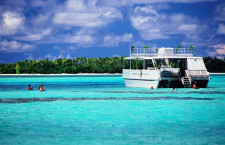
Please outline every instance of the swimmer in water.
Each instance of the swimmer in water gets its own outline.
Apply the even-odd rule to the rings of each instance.
[[[44,85],[41,85],[38,90],[43,91],[44,91],[46,90],[47,89],[42,86]]]
[[[196,81],[193,85],[193,89],[199,89],[197,86],[197,85]]]
[[[32,87],[29,85],[28,84],[27,90],[33,90],[33,87]]]
[[[172,90],[175,91],[176,91],[176,88],[174,86]]]

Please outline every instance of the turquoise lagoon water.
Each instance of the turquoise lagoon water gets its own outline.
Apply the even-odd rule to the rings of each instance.
[[[118,76],[41,76],[14,76],[0,77],[0,144],[22,144],[26,145],[35,144],[80,144],[78,145],[101,144],[111,145],[118,144],[192,144],[225,144],[225,75],[211,75],[211,80],[207,88],[195,90],[191,89],[178,89],[173,92],[170,88],[162,89],[126,88],[122,78],[119,74]],[[42,84],[48,89],[44,93],[37,90],[38,86]],[[25,90],[28,84],[33,86],[35,90],[29,91]]]

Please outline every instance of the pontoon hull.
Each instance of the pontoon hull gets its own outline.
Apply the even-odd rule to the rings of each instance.
[[[125,79],[124,77],[124,80],[126,87],[130,87],[145,88],[149,88],[154,87],[152,88],[157,88],[159,83],[159,80],[150,80],[138,79],[140,80],[134,79]]]

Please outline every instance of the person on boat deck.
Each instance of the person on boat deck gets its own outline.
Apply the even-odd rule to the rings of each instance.
[[[43,86],[42,84],[41,87],[40,85],[38,90],[43,91],[45,90]]]
[[[29,85],[28,84],[27,90],[33,90],[33,87],[32,87]]]
[[[197,86],[197,85],[196,81],[193,85],[193,89],[199,89]]]

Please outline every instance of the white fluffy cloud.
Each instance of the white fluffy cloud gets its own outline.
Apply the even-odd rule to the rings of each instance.
[[[225,44],[219,44],[211,46],[215,49],[217,53],[221,55],[225,55]]]
[[[50,13],[46,13],[44,14],[40,14],[36,17],[32,19],[33,23],[32,21],[33,25],[41,26],[45,26],[47,22],[50,23],[51,19],[50,19],[52,14]]]
[[[193,3],[208,2],[215,2],[218,0],[115,0],[111,1],[107,0],[101,0],[101,4],[102,3],[105,5],[113,6],[117,7],[133,5],[138,4],[149,4],[164,3]]]
[[[130,18],[131,23],[134,28],[138,30],[140,35],[142,39],[146,40],[161,39],[169,39],[171,34],[181,34],[185,35],[198,33],[201,29],[199,27],[200,23],[198,19],[190,17],[190,16],[182,14],[170,14],[170,15],[162,13],[157,12],[152,6],[139,6],[135,7],[133,15]]]
[[[25,20],[25,18],[19,14],[15,12],[8,11],[4,13],[3,12],[2,19],[3,17],[2,22],[2,24],[0,24],[0,35],[9,35],[17,33],[19,30],[23,29],[23,25]]]
[[[149,29],[145,31],[140,31],[140,33],[139,33],[142,38],[142,39],[147,40],[162,39],[169,39],[170,38],[169,35],[161,33],[159,29]]]
[[[22,43],[17,41],[10,41],[4,40],[0,42],[0,51],[3,51],[8,53],[19,52],[30,51],[34,49],[34,46],[26,43]]]
[[[82,0],[67,0],[69,1],[65,4],[65,8],[63,11],[55,13],[54,17],[53,18],[53,22],[57,24],[61,24],[70,26],[87,27],[97,27],[106,25],[109,23],[118,19],[122,19],[122,15],[121,12],[116,9],[112,7],[102,7],[96,6],[97,1],[96,0],[92,1],[89,3],[84,3],[84,1]]]
[[[215,12],[215,20],[220,21],[225,21],[225,3],[219,3],[221,4],[217,5]]]
[[[221,23],[222,24],[219,24],[217,32],[219,34],[225,34],[225,25]]]
[[[65,39],[65,42],[72,43],[82,43],[80,44],[85,43],[93,43],[93,38],[91,36],[87,35],[74,35],[76,36],[71,36],[67,38],[69,39]]]
[[[51,28],[47,29],[37,33],[30,33],[25,36],[20,37],[16,37],[14,38],[18,40],[29,41],[33,41],[42,40],[43,37],[51,34],[51,29],[49,29]]]
[[[47,58],[51,60],[59,59],[60,58],[64,58],[71,59],[70,53],[69,55],[68,53],[65,57],[63,54],[59,54],[58,56],[54,56],[50,54],[45,55],[45,58]]]
[[[195,24],[182,24],[177,28],[181,31],[192,31],[196,30],[198,26]]]
[[[103,46],[112,47],[119,46],[119,43],[122,42],[130,42],[132,40],[133,36],[134,35],[130,33],[126,33],[122,36],[120,36],[108,35],[104,37],[104,42]]]
[[[51,28],[47,29],[37,33],[28,33],[27,35],[19,37],[15,37],[15,39],[25,41],[33,41],[42,40],[44,36],[50,35],[51,33],[51,29],[49,29]]]

